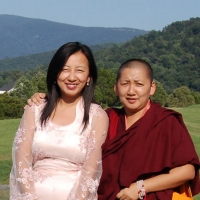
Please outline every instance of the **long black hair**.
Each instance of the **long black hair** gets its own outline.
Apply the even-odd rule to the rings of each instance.
[[[61,95],[60,89],[56,83],[57,79],[57,78],[62,70],[64,65],[72,54],[73,54],[80,51],[85,55],[88,61],[89,65],[89,70],[90,84],[87,86],[85,86],[82,92],[82,95],[84,103],[84,114],[82,123],[83,123],[85,129],[89,121],[89,111],[91,103],[94,101],[94,91],[97,79],[97,69],[94,58],[92,52],[88,46],[80,43],[78,42],[70,42],[63,45],[57,50],[52,59],[49,65],[47,73],[46,81],[48,93],[47,92],[46,98],[47,102],[42,111],[42,113],[40,119],[41,125],[45,125],[47,121],[50,117],[53,111],[56,107],[58,99],[62,96]]]

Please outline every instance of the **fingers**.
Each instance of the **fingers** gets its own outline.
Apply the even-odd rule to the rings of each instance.
[[[125,193],[125,189],[122,189],[117,195],[116,197],[120,199],[121,200],[128,200],[126,194]]]
[[[39,105],[43,102],[45,101],[46,94],[44,93],[35,93],[31,98],[31,100],[34,104]]]
[[[46,95],[45,93],[35,93],[35,95],[39,94],[39,96],[41,99],[45,99]]]
[[[117,195],[116,198],[120,199],[121,200],[137,200],[138,198],[138,194],[136,193],[137,194],[132,194],[132,190],[131,192],[130,188],[126,188],[122,189]]]
[[[33,102],[31,101],[33,100],[29,99],[27,100],[27,104],[24,108],[25,109],[27,105],[30,106],[31,107]]]
[[[117,196],[115,197],[120,198],[123,196],[123,190],[121,190],[117,195]]]
[[[27,101],[27,105],[32,106],[33,103],[38,106],[39,105],[43,102],[45,101],[46,94],[44,93],[36,93],[32,95],[31,98],[30,97]],[[25,105],[24,109],[26,107]]]

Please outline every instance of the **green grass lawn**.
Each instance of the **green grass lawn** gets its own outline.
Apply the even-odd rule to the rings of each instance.
[[[18,127],[20,120],[18,119],[12,119],[10,120],[0,120],[0,184],[8,184],[8,176],[10,171],[11,165],[11,150],[14,137],[16,131]]]
[[[0,200],[9,200],[9,188],[7,187],[5,188],[0,188]]]
[[[21,119],[13,119],[9,120],[0,120],[0,185],[3,184],[8,184],[9,180],[9,175],[11,167],[11,150],[14,137],[16,131],[18,127],[20,120]],[[194,105],[196,106],[192,106],[185,108],[172,108],[175,110],[181,113],[183,116],[184,121],[190,133],[199,157],[200,157],[200,105]],[[0,200],[4,200],[8,199],[8,191],[3,191],[3,193],[0,189]],[[196,195],[195,200],[200,200],[200,195]]]
[[[189,131],[197,152],[200,159],[200,105],[196,105],[192,106],[184,108],[175,108],[173,109],[181,113],[183,116],[184,121]]]

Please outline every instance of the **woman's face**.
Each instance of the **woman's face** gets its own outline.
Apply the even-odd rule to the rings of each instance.
[[[82,92],[83,88],[87,85],[85,84],[90,81],[89,72],[89,64],[87,59],[85,55],[80,51],[71,55],[65,64],[57,79],[57,83],[60,89],[61,93],[61,97],[69,99],[74,100],[78,99],[82,94]]]
[[[139,67],[135,66],[137,67],[131,67],[122,69],[121,75],[117,83],[114,88],[116,94],[119,98],[124,107],[127,114],[133,114],[143,109],[147,104],[149,97],[154,94],[155,90],[155,82],[151,83],[151,82],[147,74],[146,67],[143,66]]]

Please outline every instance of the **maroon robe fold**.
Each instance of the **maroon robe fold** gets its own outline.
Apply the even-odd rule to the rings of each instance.
[[[134,124],[125,131],[125,118],[124,109],[110,108],[106,110],[110,120],[110,126],[107,139],[102,147],[103,151],[102,160],[103,158],[103,174],[101,178],[98,194],[99,200],[114,200],[118,192],[123,188],[128,187],[134,182],[141,179],[146,179],[150,177],[169,172],[172,168],[187,164],[194,164],[196,172],[195,177],[190,183],[193,195],[194,195],[200,192],[199,172],[200,163],[191,138],[183,122],[181,114],[172,110],[163,108],[159,104],[151,103],[151,107],[142,118],[141,118]],[[173,191],[171,189],[147,194],[147,200],[153,200],[157,199],[166,200],[171,200]]]

